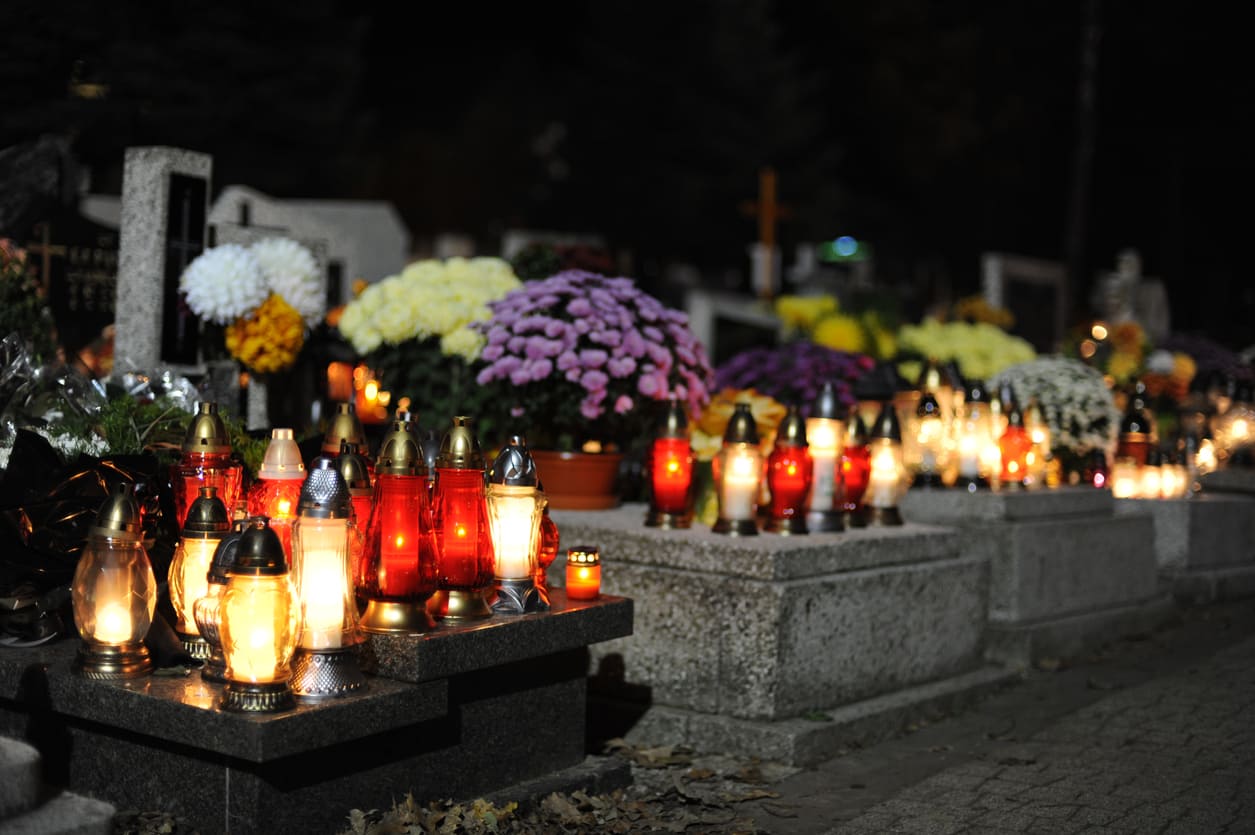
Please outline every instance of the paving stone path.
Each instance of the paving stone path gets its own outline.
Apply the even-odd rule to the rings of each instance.
[[[1255,639],[1249,638],[1187,669],[1117,692],[1050,725],[997,758],[971,761],[938,772],[830,831],[836,834],[907,832],[935,835],[1001,833],[1153,833],[1160,835],[1195,833],[1255,833]]]

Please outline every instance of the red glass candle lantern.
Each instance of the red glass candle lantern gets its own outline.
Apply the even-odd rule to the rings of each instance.
[[[548,501],[539,488],[535,464],[522,436],[514,435],[495,459],[488,476],[487,504],[492,535],[496,599],[492,606],[494,612],[512,614],[548,610],[548,601],[536,590],[535,581],[541,522]]]
[[[556,559],[560,545],[560,530],[550,515],[547,503],[542,513],[537,553],[536,587],[547,597],[548,583],[547,572],[550,566]],[[538,487],[543,494],[543,484],[538,483]]]
[[[152,669],[152,661],[144,641],[155,613],[157,593],[156,581],[142,538],[140,509],[130,483],[119,485],[102,505],[88,534],[86,544],[76,566],[71,586],[71,597],[75,623],[82,639],[74,664],[74,670],[85,677],[100,680],[130,679],[144,675]]]
[[[1025,425],[1022,413],[1016,400],[1013,398],[1003,406],[1008,424],[999,440],[1001,467],[999,480],[1002,487],[1013,489],[1024,487],[1029,481],[1028,457],[1033,448],[1032,438]]]
[[[420,443],[409,421],[398,418],[382,443],[376,465],[375,487],[372,512],[366,532],[364,553],[357,581],[357,595],[367,602],[360,624],[365,631],[377,633],[412,633],[426,631],[436,626],[426,610],[426,602],[435,591],[435,548],[425,461]]]
[[[841,457],[842,482],[841,483],[840,504],[843,515],[843,522],[846,527],[865,527],[867,523],[863,507],[863,501],[870,477],[870,451],[867,445],[868,437],[866,426],[856,409],[849,416],[846,429],[846,442],[843,447]]]
[[[758,535],[758,530],[756,521],[762,465],[762,455],[756,426],[749,403],[737,402],[726,429],[721,450],[712,461],[712,472],[718,504],[718,519],[712,529],[715,533],[738,535]]]
[[[601,581],[601,564],[599,548],[587,546],[577,546],[568,549],[565,577],[567,598],[573,600],[587,600],[599,598]]]
[[[201,402],[186,432],[179,461],[175,467],[173,486],[177,522],[181,529],[201,486],[215,486],[218,491],[218,496],[230,511],[234,512],[237,502],[241,497],[244,466],[233,456],[227,429],[219,414],[216,403]]]
[[[299,605],[299,638],[293,663],[292,688],[298,697],[316,700],[350,695],[366,686],[358,661],[357,646],[361,641],[351,568],[351,545],[354,525],[348,487],[333,463],[320,458],[311,469],[302,487],[297,519],[293,526],[293,550],[292,577]]]
[[[690,445],[687,416],[683,406],[676,398],[671,398],[657,426],[648,461],[648,469],[650,484],[650,508],[644,524],[651,527],[688,529],[692,521],[692,509],[693,457]]]
[[[484,483],[484,460],[471,426],[471,417],[457,416],[442,441],[436,464],[436,479],[433,496],[433,528],[436,540],[437,574],[438,593],[433,597],[432,606],[437,617],[451,621],[470,620],[492,616],[483,594],[492,586],[494,575],[494,557]]]
[[[204,660],[210,656],[211,647],[201,634],[195,618],[194,608],[195,602],[209,593],[208,576],[216,549],[222,540],[231,530],[230,512],[218,497],[216,488],[209,486],[200,488],[198,499],[192,504],[168,571],[168,582],[171,603],[176,615],[175,633],[181,640],[184,649],[193,659]]]
[[[271,440],[267,448],[256,480],[248,491],[248,516],[268,516],[271,528],[279,537],[290,562],[291,559],[291,526],[295,519],[302,485],[306,472],[292,428],[274,428],[271,433]]]
[[[342,442],[340,455],[334,459],[334,468],[338,471],[347,487],[351,511],[350,516],[350,556],[351,576],[357,578],[361,575],[366,539],[366,528],[371,515],[374,494],[371,477],[371,470],[366,459],[355,451],[347,442]]]
[[[807,527],[816,531],[840,531],[844,528],[840,506],[841,458],[844,441],[844,426],[841,418],[843,410],[834,385],[826,381],[811,409],[811,415],[806,420],[805,431],[813,466],[813,479],[807,506]]]
[[[805,422],[795,407],[790,407],[778,429],[775,444],[767,462],[767,480],[771,495],[768,519],[765,530],[781,534],[807,534],[806,505],[812,485],[814,464],[809,453]]]

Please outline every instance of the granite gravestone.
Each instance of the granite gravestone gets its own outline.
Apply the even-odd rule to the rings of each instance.
[[[75,354],[98,338],[115,319],[115,299],[119,257],[117,231],[89,220],[72,210],[52,215],[35,224],[26,246],[30,266],[42,284],[54,318],[59,342],[69,356]]]
[[[116,316],[115,363],[118,370],[149,370],[163,363],[188,371],[198,370],[201,363],[201,323],[187,305],[178,283],[183,270],[206,247],[206,228],[212,159],[209,155],[172,147],[134,147],[126,149],[123,181]]]

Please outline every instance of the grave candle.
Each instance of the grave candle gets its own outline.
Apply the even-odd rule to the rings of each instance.
[[[736,403],[725,434],[723,446],[712,462],[712,470],[719,510],[714,532],[735,535],[754,535],[758,533],[756,519],[762,464],[762,458],[757,431],[749,403]]]
[[[1115,498],[1135,498],[1139,496],[1140,480],[1139,465],[1136,459],[1127,457],[1125,458],[1117,458],[1111,472],[1110,483],[1112,494]]]
[[[1003,488],[1019,488],[1025,486],[1029,478],[1028,467],[1028,456],[1032,449],[1032,440],[1024,424],[1023,415],[1013,396],[1004,406],[1006,413],[1007,425],[999,441],[1001,468],[999,482]]]
[[[867,444],[867,430],[862,418],[858,411],[853,411],[848,418],[847,427],[847,441],[842,450],[841,459],[842,476],[840,490],[840,500],[844,523],[851,527],[862,527],[867,524],[863,511],[863,500],[870,476],[870,456]]]
[[[900,425],[892,402],[886,401],[882,406],[868,442],[870,468],[867,503],[872,510],[872,523],[885,526],[901,525],[903,521],[897,506],[902,492],[904,479],[904,467]]]
[[[989,411],[988,395],[978,381],[968,387],[961,417],[958,423],[958,475],[956,486],[972,491],[990,487],[989,475],[997,469],[991,468],[986,458],[987,450],[998,449],[992,434],[992,418]]]
[[[221,634],[227,681],[221,706],[224,710],[248,712],[270,712],[288,709],[295,705],[290,685],[291,661],[297,644],[299,622],[296,597],[281,542],[264,517],[257,517],[250,520],[236,543],[233,561],[227,571],[227,584],[221,600]]]
[[[646,526],[668,528],[687,528],[692,524],[691,493],[693,475],[693,458],[690,445],[687,416],[683,406],[677,398],[671,397],[655,426],[655,436],[650,449],[647,466],[650,482],[650,508],[645,521]]]
[[[168,579],[171,602],[177,619],[174,630],[183,643],[183,647],[193,658],[206,659],[211,648],[200,635],[194,612],[194,603],[208,593],[208,575],[213,556],[220,542],[230,532],[231,524],[228,509],[217,496],[216,487],[200,487],[199,496],[191,507],[169,568]]]
[[[468,620],[492,616],[483,594],[493,582],[495,560],[485,494],[483,457],[471,426],[471,417],[457,416],[443,438],[436,462],[436,479],[433,496],[433,524],[436,540],[438,594],[433,600],[437,616],[449,620]]]
[[[141,676],[152,669],[151,659],[143,641],[151,624],[156,605],[156,582],[142,539],[139,507],[129,483],[118,486],[102,505],[88,534],[86,545],[77,563],[71,586],[71,596],[75,623],[83,641],[74,664],[75,672],[92,679],[126,679]]]
[[[492,607],[494,611],[507,614],[546,610],[547,604],[535,588],[536,560],[542,517],[548,500],[539,489],[536,467],[523,436],[513,435],[497,456],[489,473],[486,498],[492,541],[497,599]]]
[[[222,620],[221,615],[222,596],[228,582],[228,571],[233,563],[241,536],[249,523],[245,520],[236,520],[232,526],[232,530],[221,539],[216,549],[208,573],[206,594],[195,601],[193,608],[195,621],[199,632],[209,645],[210,651],[201,669],[201,676],[204,681],[222,683],[226,681],[226,670],[220,629]]]
[[[600,554],[598,548],[589,546],[578,546],[569,548],[565,573],[567,598],[575,600],[595,599],[600,595],[601,577]]]
[[[549,514],[548,503],[543,510],[537,547],[536,586],[544,596],[548,586],[547,571],[549,567],[556,559],[560,543],[560,530]],[[543,486],[538,481],[538,488],[543,493]]]
[[[362,569],[365,547],[366,528],[371,515],[374,493],[372,485],[373,469],[366,458],[359,454],[346,441],[341,444],[340,454],[333,461],[348,489],[350,508],[349,520],[350,524],[349,553],[350,577],[360,577]]]
[[[361,456],[366,460],[368,471],[368,479],[373,480],[373,464],[369,457],[369,448],[364,429],[351,402],[337,403],[336,412],[324,436],[319,457],[334,459],[340,455],[344,442],[348,443],[351,451]]]
[[[807,524],[810,529],[821,531],[838,531],[844,528],[838,506],[841,480],[841,459],[844,429],[841,419],[842,409],[832,382],[826,381],[811,408],[811,415],[806,421],[805,432],[813,465],[813,477],[807,504]]]
[[[243,475],[243,465],[233,457],[227,430],[219,414],[216,403],[201,402],[185,434],[180,460],[176,466],[173,482],[177,523],[181,529],[200,486],[215,486],[219,497],[229,510],[234,509],[241,494]]]
[[[807,498],[812,486],[814,464],[808,450],[805,422],[795,407],[790,407],[778,430],[774,447],[767,463],[767,478],[771,494],[766,530],[782,534],[804,534],[808,532],[805,510]]]
[[[1116,458],[1132,458],[1139,464],[1145,464],[1148,453],[1154,441],[1154,425],[1152,416],[1146,406],[1144,384],[1139,381],[1130,397],[1128,409],[1122,419],[1120,427],[1116,454]]]
[[[945,436],[945,425],[942,419],[940,407],[937,400],[931,392],[923,392],[916,409],[916,445],[919,457],[918,468],[913,486],[922,487],[941,487]]]
[[[1158,450],[1153,448],[1148,452],[1146,464],[1140,468],[1137,491],[1140,498],[1151,499],[1157,499],[1163,496],[1161,475],[1162,457]]]
[[[248,492],[248,516],[268,516],[271,527],[279,536],[290,561],[291,557],[291,526],[295,519],[302,484],[305,477],[305,468],[291,428],[274,428],[271,433],[271,439],[258,472],[258,477]]]

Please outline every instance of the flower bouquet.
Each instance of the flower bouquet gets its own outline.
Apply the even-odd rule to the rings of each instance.
[[[525,429],[534,447],[573,450],[590,441],[626,448],[635,440],[644,440],[655,414],[651,402],[675,396],[686,403],[691,413],[697,414],[706,401],[712,373],[704,350],[690,329],[686,313],[668,308],[624,277],[611,277],[570,269],[543,280],[531,281],[489,305],[492,317],[472,325],[486,340],[475,381],[489,392],[498,414]]]
[[[1021,405],[1026,405],[1030,399],[1036,399],[1049,426],[1053,449],[1075,463],[1092,450],[1109,451],[1114,445],[1119,428],[1120,414],[1101,372],[1077,360],[1052,355],[1017,364],[1003,370],[990,380],[990,389],[995,391],[1005,383],[1010,385]]]
[[[443,428],[454,414],[481,415],[485,399],[484,392],[472,385],[471,365],[479,356],[485,340],[474,324],[490,317],[489,304],[522,285],[506,261],[497,258],[481,257],[418,261],[408,266],[400,273],[368,286],[344,308],[338,322],[338,329],[379,376],[382,386],[392,392],[393,402],[408,396],[417,412],[431,414],[431,419],[422,422],[430,428]]]
[[[905,325],[898,331],[898,344],[903,355],[929,358],[942,362],[955,361],[965,379],[986,380],[1008,367],[1034,358],[1037,354],[1029,342],[1007,333],[995,325],[983,322],[972,324],[957,321],[944,323],[927,317],[919,325]],[[922,363],[908,360],[899,364],[899,370],[907,380],[917,379]]]
[[[735,355],[715,371],[715,387],[721,389],[754,389],[781,402],[797,404],[806,412],[826,381],[832,382],[842,403],[849,408],[857,402],[852,390],[855,382],[874,367],[875,361],[869,356],[844,352],[808,342],[799,341],[772,348],[753,348]]]

